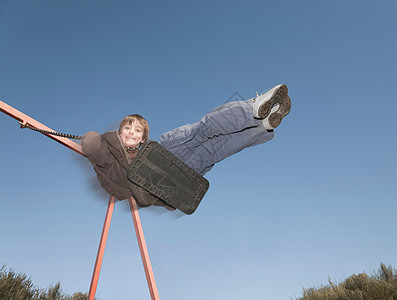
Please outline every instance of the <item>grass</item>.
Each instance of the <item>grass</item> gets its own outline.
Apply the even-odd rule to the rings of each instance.
[[[315,287],[307,289],[303,288],[303,296],[295,299],[300,300],[397,300],[397,271],[390,266],[386,267],[382,262],[378,271],[374,274],[369,276],[366,273],[354,274],[338,284],[330,282],[325,286]],[[88,295],[80,292],[69,295],[63,293],[59,282],[54,286],[44,289],[38,287],[33,284],[30,277],[22,273],[18,274],[11,269],[7,270],[4,264],[0,269],[0,300],[88,300]]]
[[[30,277],[22,273],[18,274],[13,271],[12,269],[6,270],[6,265],[3,265],[0,269],[0,299],[3,300],[88,300],[88,295],[80,292],[74,294],[70,296],[62,292],[61,286],[59,282],[54,286],[50,286],[50,287],[46,289],[42,289],[34,285],[33,284]]]
[[[303,289],[303,296],[295,299],[302,300],[397,300],[397,276],[396,269],[394,269],[390,266],[386,267],[382,262],[379,269],[375,274],[369,276],[365,273],[361,273],[357,275],[354,274],[338,284],[332,283],[329,279],[329,284],[325,286],[309,288],[310,289]]]

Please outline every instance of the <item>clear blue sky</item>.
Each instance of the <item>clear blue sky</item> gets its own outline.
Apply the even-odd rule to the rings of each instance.
[[[302,289],[341,280],[355,273],[377,271],[380,262],[397,267],[397,199],[396,195],[397,161],[396,101],[397,1],[76,1],[22,1],[0,0],[0,99],[57,131],[80,134],[93,130],[103,133],[111,129],[127,114],[140,113],[149,120],[152,139],[157,140],[161,133],[183,124],[196,122],[207,112],[226,101],[236,92],[248,99],[278,83],[288,84],[293,106],[292,112],[276,131],[276,140],[248,149],[220,163],[206,175],[212,186],[197,211],[189,217],[159,209],[141,209],[140,213],[161,300],[244,299],[285,299],[302,295]],[[88,291],[108,200],[96,184],[95,173],[85,159],[50,139],[37,133],[19,129],[17,122],[4,114],[0,114],[1,157],[0,188],[0,263],[31,276],[35,284],[46,287],[59,281],[68,293]],[[115,208],[97,292],[98,299],[150,299],[131,217],[126,203],[118,202]]]

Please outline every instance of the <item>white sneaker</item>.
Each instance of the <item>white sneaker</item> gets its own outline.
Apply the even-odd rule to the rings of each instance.
[[[273,107],[274,107],[278,104],[280,108],[281,112],[279,113],[285,113],[283,117],[289,113],[291,105],[290,100],[288,96],[288,87],[284,84],[276,86],[271,89],[264,94],[257,96],[253,105],[253,116],[256,118],[263,119],[269,116]]]

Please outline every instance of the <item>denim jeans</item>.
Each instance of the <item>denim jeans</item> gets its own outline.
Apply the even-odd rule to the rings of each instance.
[[[163,134],[160,139],[160,144],[200,174],[203,175],[209,171],[216,163],[248,147],[264,143],[274,138],[274,132],[270,132],[263,128],[261,120],[253,118],[253,99],[250,100],[231,102],[218,107],[208,114],[203,117],[199,122],[182,126]]]

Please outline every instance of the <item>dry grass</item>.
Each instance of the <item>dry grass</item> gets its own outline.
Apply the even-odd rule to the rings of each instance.
[[[6,266],[4,264],[0,269],[0,299],[3,300],[88,300],[88,295],[81,293],[76,293],[71,296],[63,293],[59,281],[55,286],[51,286],[46,289],[41,289],[33,285],[31,279],[24,274],[16,274],[12,269],[6,270]]]
[[[341,283],[337,284],[331,282],[330,280],[327,286],[316,287],[307,289],[303,289],[303,297],[297,298],[299,300],[397,300],[397,275],[396,270],[391,267],[392,266],[386,267],[382,262],[378,271],[378,272],[370,276],[364,273],[357,275],[353,274]]]

